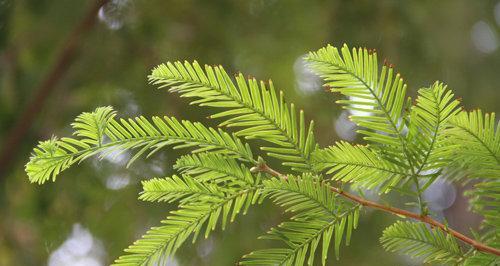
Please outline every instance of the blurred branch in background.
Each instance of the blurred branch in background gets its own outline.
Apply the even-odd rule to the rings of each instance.
[[[27,133],[40,111],[41,111],[46,100],[62,77],[67,73],[73,61],[82,42],[83,36],[92,29],[95,24],[97,15],[100,8],[110,0],[97,0],[89,9],[85,15],[75,27],[68,37],[63,45],[53,66],[38,86],[34,89],[33,96],[16,121],[11,129],[7,132],[3,147],[0,152],[0,179],[4,177],[10,164],[16,156],[16,149]]]

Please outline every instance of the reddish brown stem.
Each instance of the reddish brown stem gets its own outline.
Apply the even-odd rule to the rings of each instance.
[[[500,250],[489,246],[470,238],[459,232],[452,229],[427,215],[422,215],[405,210],[380,204],[349,193],[335,187],[331,186],[329,190],[359,204],[389,213],[398,216],[402,216],[420,221],[426,223],[447,233],[452,235],[456,238],[473,247],[479,251],[493,254],[500,257]],[[253,170],[267,173],[273,176],[287,180],[287,176],[276,171],[265,164],[259,164]]]
[[[350,194],[335,187],[330,187],[331,191],[360,204],[366,206],[396,215],[415,219],[428,224],[434,227],[439,228],[444,231],[450,234],[464,242],[472,246],[477,250],[485,252],[494,254],[500,257],[500,250],[486,245],[468,237],[459,232],[454,230],[439,222],[433,219],[427,215],[422,215],[401,209],[383,205],[379,204],[380,203],[370,201],[355,195]]]

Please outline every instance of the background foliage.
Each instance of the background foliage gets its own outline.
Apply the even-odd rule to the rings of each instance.
[[[403,74],[409,88],[408,93],[414,97],[417,89],[439,79],[448,84],[467,107],[480,107],[485,111],[500,111],[497,88],[500,78],[497,73],[500,55],[497,49],[500,17],[499,4],[494,1],[427,1],[402,4],[397,1],[153,1],[114,1],[101,11],[97,25],[82,41],[78,56],[40,113],[28,136],[13,155],[15,162],[0,179],[0,264],[40,265],[54,258],[54,253],[70,236],[75,223],[92,232],[90,258],[95,262],[108,263],[121,254],[121,250],[165,216],[170,207],[135,200],[144,177],[170,175],[174,152],[160,152],[145,164],[138,160],[131,169],[124,169],[125,158],[97,163],[91,160],[76,169],[70,169],[58,182],[44,186],[29,185],[22,167],[36,140],[50,138],[51,134],[68,135],[72,131],[68,125],[78,113],[110,104],[124,116],[147,115],[165,115],[198,121],[208,114],[182,103],[188,102],[148,86],[146,77],[152,67],[162,62],[180,59],[196,59],[203,63],[224,65],[229,72],[241,71],[261,79],[272,78],[276,87],[285,91],[288,102],[294,102],[307,111],[308,118],[315,119],[316,138],[324,145],[340,139],[355,138],[340,127],[343,114],[331,95],[323,92],[317,79],[304,69],[297,59],[307,52],[330,43],[340,46],[343,42],[378,49],[381,58],[389,58]],[[0,137],[2,141],[36,86],[53,63],[65,38],[90,5],[90,1],[27,1],[0,1]],[[265,242],[256,240],[268,227],[276,225],[283,213],[266,202],[263,208],[250,210],[244,219],[239,219],[222,234],[216,231],[206,240],[181,248],[175,259],[179,265],[229,265],[256,247],[264,248]],[[419,264],[405,257],[379,256],[384,252],[377,242],[382,229],[393,222],[393,218],[379,213],[361,216],[359,228],[353,233],[350,248],[344,249],[338,265],[367,265],[376,258],[381,264]],[[452,226],[465,232],[470,225],[477,224],[477,218],[465,212],[464,199],[457,198],[453,205],[439,213],[448,218]]]

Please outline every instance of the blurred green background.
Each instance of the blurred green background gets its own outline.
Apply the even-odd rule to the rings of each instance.
[[[205,121],[207,112],[187,105],[183,99],[147,84],[147,76],[153,66],[169,60],[194,60],[208,64],[222,64],[230,72],[240,72],[262,79],[272,78],[276,87],[283,90],[289,102],[294,102],[306,111],[307,118],[317,121],[316,134],[321,144],[326,145],[340,139],[355,140],[354,127],[346,119],[347,114],[334,104],[335,96],[322,90],[320,81],[304,67],[301,57],[310,50],[315,50],[329,43],[339,46],[345,43],[377,49],[380,58],[385,58],[401,72],[409,86],[409,95],[415,95],[417,89],[439,80],[448,84],[462,100],[466,109],[481,108],[487,111],[499,111],[500,55],[498,48],[500,27],[500,1],[455,1],[341,0],[323,1],[273,0],[217,1],[173,0],[112,0],[99,9],[94,26],[78,40],[75,57],[58,78],[57,84],[36,113],[34,122],[15,150],[8,154],[12,162],[0,174],[0,265],[107,265],[149,227],[157,225],[173,206],[137,201],[141,179],[172,175],[171,165],[178,153],[167,150],[126,170],[123,160],[90,160],[65,172],[57,182],[41,186],[29,184],[23,168],[37,140],[71,134],[70,122],[77,114],[110,104],[123,116],[173,115],[182,119]],[[5,149],[6,138],[38,87],[57,60],[69,35],[93,5],[94,1],[0,0],[0,150]],[[242,255],[270,244],[255,238],[288,216],[268,202],[240,218],[224,232],[219,231],[193,245],[187,243],[171,261],[171,265],[234,265]],[[394,221],[394,217],[365,210],[359,228],[355,233],[350,247],[342,247],[340,262],[331,255],[330,265],[421,265],[419,261],[384,252],[377,242],[382,230]],[[441,182],[426,195],[438,217],[446,217],[452,225],[463,231],[476,226],[478,218],[468,214],[461,188]]]

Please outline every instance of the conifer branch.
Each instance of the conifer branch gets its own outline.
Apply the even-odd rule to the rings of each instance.
[[[479,251],[493,254],[500,257],[500,249],[492,247],[468,237],[465,235],[451,228],[427,215],[419,214],[398,208],[381,204],[373,201],[367,200],[361,197],[349,193],[336,187],[331,186],[330,190],[335,193],[364,206],[383,211],[398,216],[403,216],[407,218],[411,218],[428,224],[434,228],[438,228],[444,232],[452,235],[456,238],[473,247]],[[260,163],[255,167],[251,169],[256,172],[258,171],[263,172],[275,177],[281,178],[286,180],[287,176],[273,169],[264,163]]]
[[[282,241],[288,247],[257,250],[243,257],[241,264],[248,265],[313,265],[319,247],[321,247],[321,264],[325,265],[330,244],[334,247],[337,260],[342,241],[348,244],[358,223],[360,207],[365,206],[415,221],[398,222],[386,228],[380,241],[387,251],[404,253],[421,258],[424,262],[457,263],[468,265],[492,265],[500,261],[500,225],[498,205],[500,182],[500,127],[493,113],[483,115],[482,111],[461,112],[452,92],[439,82],[427,88],[419,89],[415,104],[405,96],[406,86],[399,74],[394,75],[392,66],[378,67],[376,53],[367,49],[350,49],[345,45],[340,52],[332,45],[310,54],[307,59],[333,92],[339,92],[347,98],[336,101],[354,114],[349,118],[357,124],[367,143],[363,145],[340,142],[321,149],[314,139],[313,121],[307,123],[303,111],[296,112],[295,105],[286,102],[281,92],[277,94],[272,84],[245,78],[241,73],[233,80],[222,67],[201,66],[197,63],[169,63],[156,67],[149,78],[152,83],[192,99],[191,104],[219,109],[209,117],[223,119],[219,125],[227,127],[232,133],[207,127],[200,123],[178,120],[172,117],[116,119],[112,107],[101,107],[90,113],[83,113],[71,124],[74,129],[74,137],[56,138],[39,143],[26,166],[26,171],[31,182],[44,183],[71,166],[92,156],[113,157],[123,152],[133,153],[127,166],[143,155],[148,157],[167,146],[177,149],[189,148],[190,153],[179,158],[173,168],[181,175],[146,181],[140,199],[150,201],[179,202],[179,209],[172,212],[161,227],[153,228],[116,261],[122,265],[138,265],[159,263],[175,252],[191,234],[194,241],[203,228],[207,237],[220,221],[223,229],[240,211],[245,212],[249,206],[269,199],[294,215],[289,220],[278,225],[261,238]],[[490,231],[473,239],[430,217],[421,194],[440,176],[456,178],[463,175],[481,180],[466,195],[470,196],[472,210],[484,216],[483,226]],[[418,198],[420,213],[412,212],[365,199],[334,186],[331,181],[351,184],[353,189],[375,189],[381,193],[395,191]],[[261,151],[302,175],[284,174],[272,169],[261,156],[256,161],[249,144],[239,138],[262,140]],[[467,252],[458,245],[458,239],[468,246]],[[330,181],[323,179],[323,170]]]

